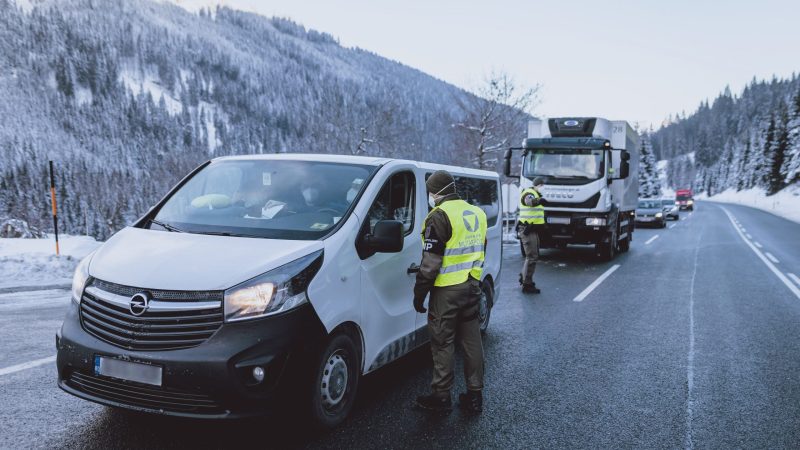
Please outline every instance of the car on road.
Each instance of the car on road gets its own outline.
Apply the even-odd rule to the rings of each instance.
[[[651,225],[657,227],[664,228],[666,225],[666,217],[663,210],[662,201],[659,199],[640,199],[635,212],[635,221],[636,225]]]
[[[668,218],[666,219],[678,220],[680,219],[679,208],[675,198],[663,198],[661,199],[664,215]]]
[[[361,378],[428,342],[427,315],[415,312],[411,298],[422,250],[421,227],[429,211],[424,179],[441,168],[453,174],[461,197],[486,212],[488,229],[485,245],[465,247],[461,254],[483,252],[479,317],[482,332],[488,324],[501,266],[502,229],[499,176],[495,172],[401,160],[355,156],[283,154],[216,158],[199,166],[136,223],[118,232],[77,266],[73,280],[71,305],[56,338],[58,386],[72,395],[101,404],[157,414],[202,418],[234,418],[278,412],[287,405],[304,411],[316,428],[331,428],[345,420],[354,403]]]

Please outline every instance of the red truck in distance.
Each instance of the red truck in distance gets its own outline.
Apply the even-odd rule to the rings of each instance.
[[[693,193],[691,189],[677,189],[676,192],[676,203],[681,210],[686,210],[693,211],[694,207]]]

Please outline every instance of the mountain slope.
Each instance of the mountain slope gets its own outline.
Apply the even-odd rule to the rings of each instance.
[[[57,162],[60,209],[66,232],[85,232],[103,239],[141,214],[185,174],[202,161],[220,155],[297,151],[302,152],[375,154],[447,163],[468,162],[452,126],[463,114],[459,107],[472,95],[412,68],[362,50],[342,48],[330,35],[310,30],[284,19],[271,19],[225,8],[193,14],[173,5],[140,0],[74,0],[34,2],[22,9],[9,0],[0,0],[0,171],[0,215],[23,219],[49,230],[46,163],[49,158]]]

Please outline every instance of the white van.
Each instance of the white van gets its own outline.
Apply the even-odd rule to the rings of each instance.
[[[402,160],[348,156],[284,154],[217,158],[198,167],[134,225],[121,230],[79,265],[74,276],[71,307],[57,338],[59,387],[76,396],[106,405],[179,416],[207,418],[230,418],[270,412],[284,399],[303,407],[320,427],[332,427],[344,420],[353,405],[360,376],[371,372],[428,342],[426,316],[413,310],[413,287],[422,252],[421,225],[429,210],[424,180],[438,168],[453,173],[460,196],[487,213],[488,233],[482,282],[481,327],[487,328],[501,266],[500,182],[497,173]]]

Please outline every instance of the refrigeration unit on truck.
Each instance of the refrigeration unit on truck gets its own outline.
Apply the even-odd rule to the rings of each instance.
[[[593,244],[598,255],[605,259],[612,259],[616,253],[628,251],[634,229],[634,216],[638,198],[639,136],[626,121],[612,121],[601,118],[553,118],[532,120],[528,125],[528,135],[521,147],[509,149],[505,156],[505,174],[510,177],[513,150],[521,151],[520,190],[531,187],[535,178],[542,177],[545,183],[542,194],[544,201],[546,223],[540,234],[540,247],[545,248],[562,248],[569,244]]]

